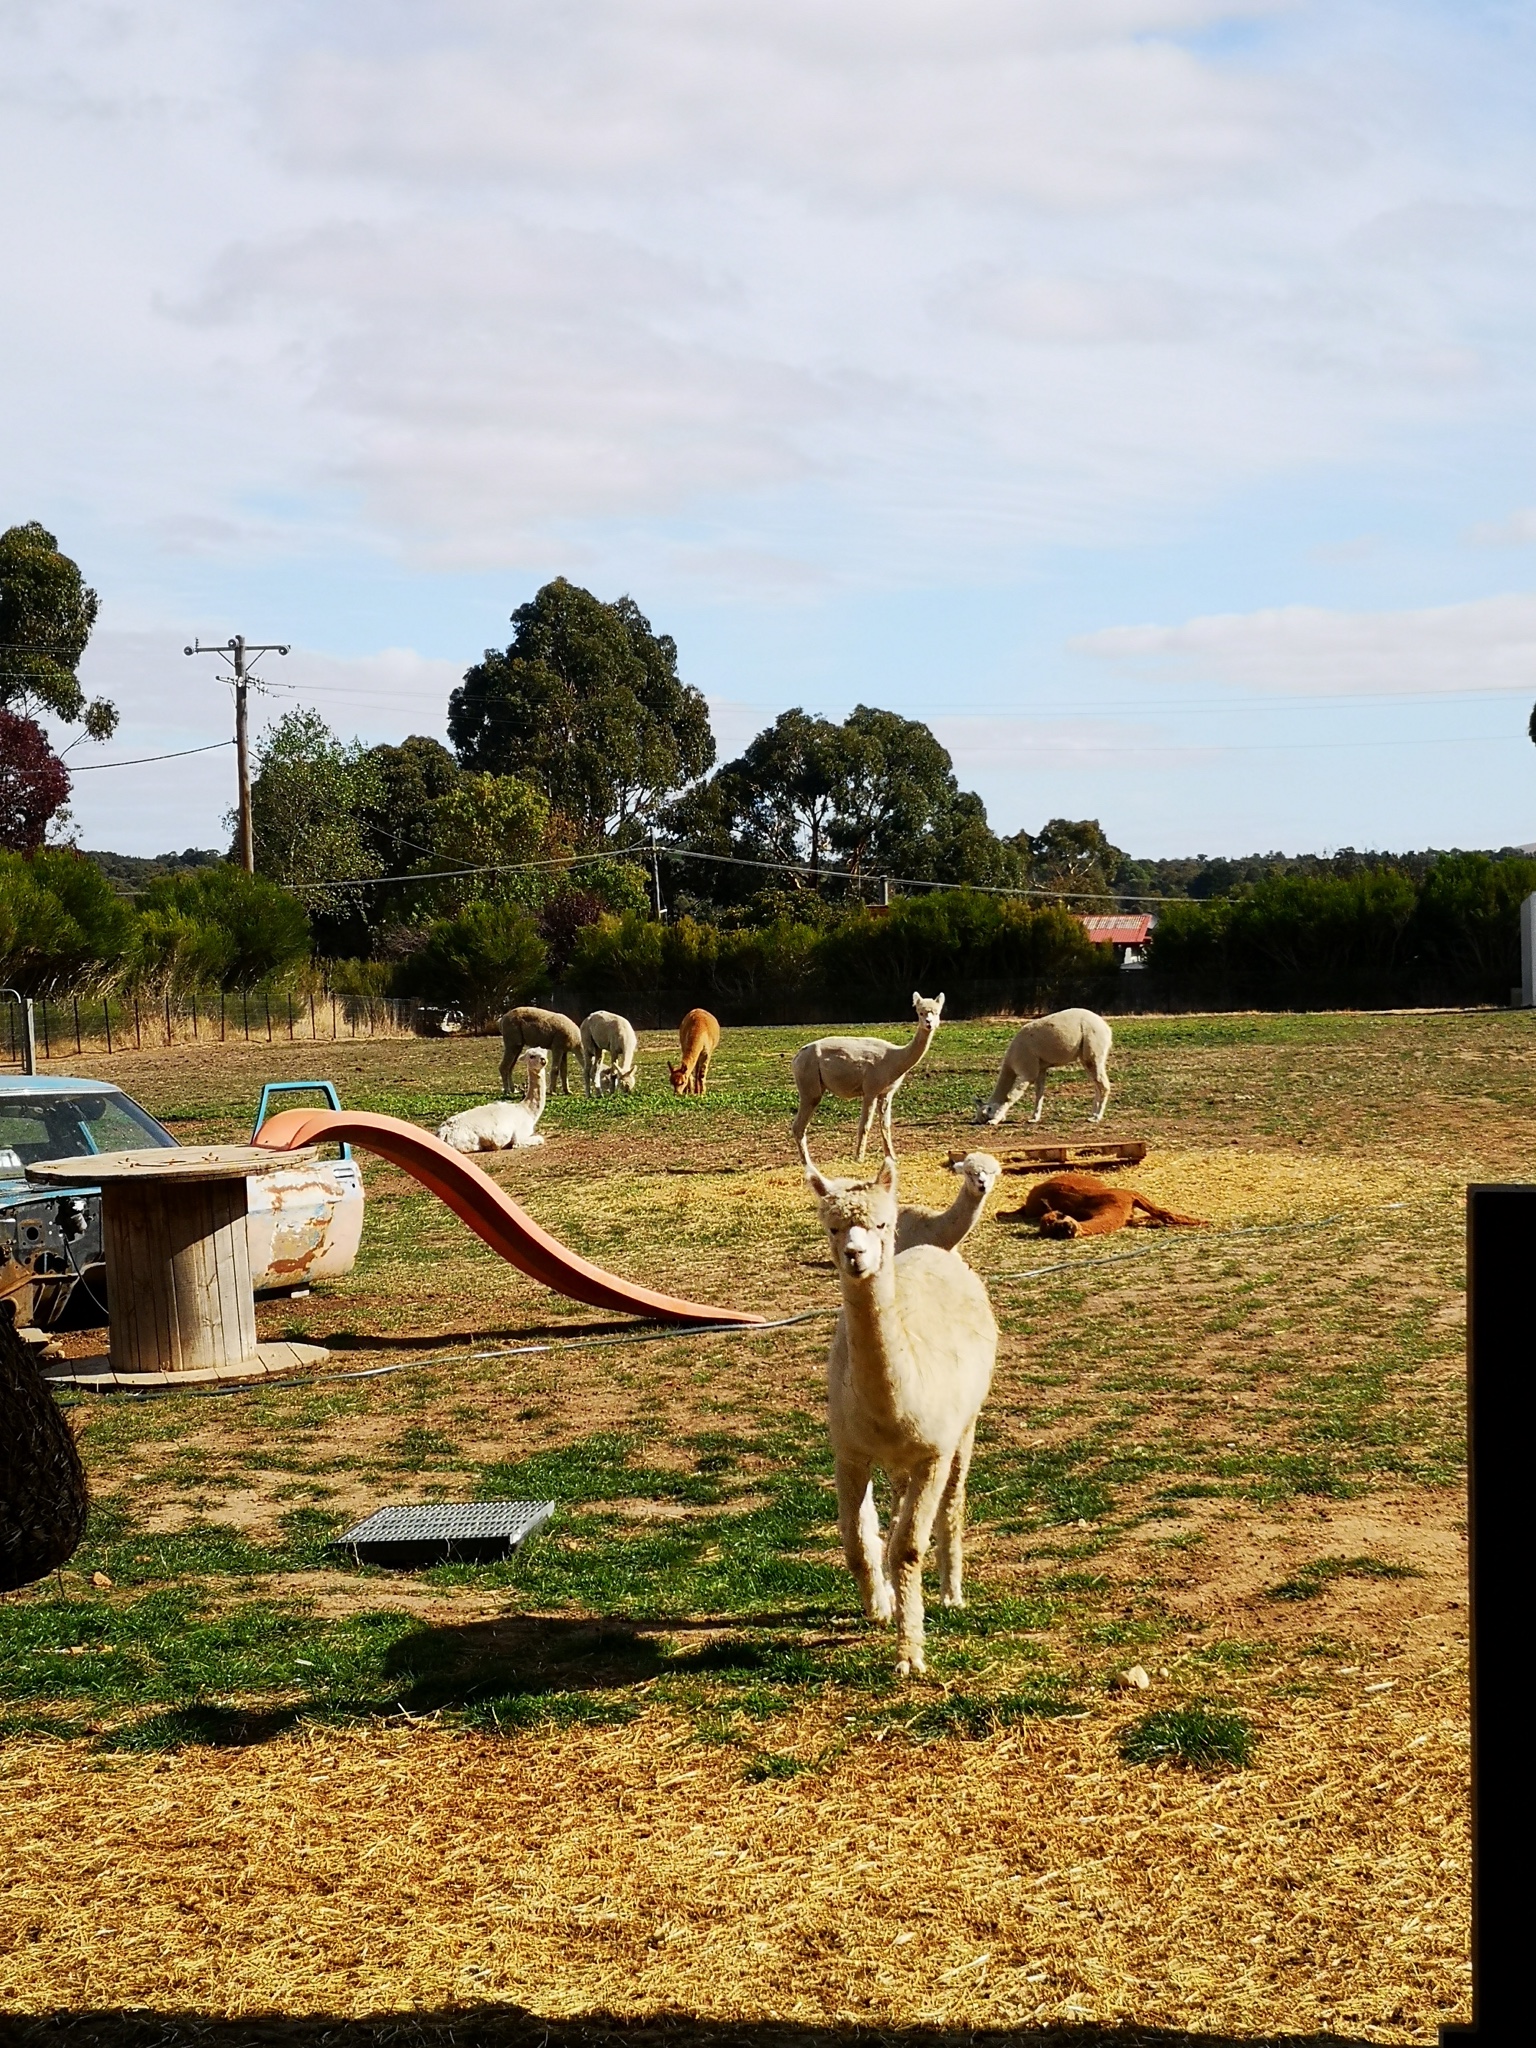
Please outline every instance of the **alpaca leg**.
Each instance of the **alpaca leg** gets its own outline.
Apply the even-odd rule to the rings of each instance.
[[[804,1165],[808,1170],[812,1163],[805,1133],[823,1095],[818,1076],[814,1082],[796,1080],[799,1087],[799,1106],[791,1128]]]
[[[503,1036],[503,1053],[499,1068],[502,1098],[506,1098],[510,1096],[518,1059],[521,1049],[521,1044],[514,1046],[511,1040]]]
[[[1107,1070],[1102,1062],[1095,1062],[1088,1069],[1096,1090],[1096,1104],[1090,1120],[1095,1122],[1102,1121],[1110,1094],[1110,1085]]]
[[[1042,1067],[1034,1077],[1035,1103],[1031,1121],[1038,1124],[1042,1119],[1046,1087],[1046,1069]]]
[[[890,1621],[895,1603],[881,1559],[877,1511],[875,1506],[869,1461],[839,1458],[836,1462],[839,1531],[848,1565],[857,1585],[866,1617],[878,1621]]]
[[[880,1106],[882,1131],[885,1156],[894,1158],[894,1146],[892,1132],[892,1111],[895,1090],[893,1088],[881,1098]]]
[[[693,1092],[701,1097],[707,1093],[707,1078],[710,1056],[707,1049],[700,1054],[694,1077]]]
[[[922,1565],[948,1476],[946,1468],[937,1460],[913,1472],[904,1495],[891,1546],[896,1568],[896,1595],[898,1640],[897,1673],[899,1677],[925,1672]]]
[[[936,1548],[942,1600],[945,1607],[963,1607],[963,1546],[967,1479],[974,1446],[974,1421],[957,1447],[941,1503],[936,1526]]]
[[[877,1098],[867,1092],[862,1101],[854,1157],[856,1162],[861,1162],[864,1157],[868,1134],[875,1110]]]

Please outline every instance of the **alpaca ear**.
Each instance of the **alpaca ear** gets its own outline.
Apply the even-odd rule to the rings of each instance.
[[[945,994],[941,991],[936,999],[936,1008],[938,1012],[942,1012],[945,1001]]]
[[[894,1195],[897,1184],[897,1164],[893,1155],[886,1153],[876,1183],[886,1191]]]
[[[819,1197],[824,1198],[830,1195],[832,1191],[829,1184],[821,1173],[815,1167],[807,1167],[805,1176],[807,1183],[815,1194]]]

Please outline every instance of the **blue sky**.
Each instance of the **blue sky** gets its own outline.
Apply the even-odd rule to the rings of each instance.
[[[225,754],[117,771],[88,765],[221,738],[229,705],[212,663],[181,656],[193,635],[292,640],[258,716],[310,703],[349,737],[441,731],[447,689],[550,574],[638,600],[711,700],[723,756],[790,703],[836,714],[867,701],[930,719],[1001,830],[1089,814],[1139,854],[1536,841],[1536,756],[1523,731],[1536,691],[1536,220],[1533,15],[1517,6],[1102,0],[783,0],[771,8],[670,0],[237,7],[0,3],[0,144],[9,191],[0,372],[0,517],[48,522],[103,596],[87,679],[123,706],[118,738],[71,751],[82,842],[144,852],[219,840],[232,777]]]

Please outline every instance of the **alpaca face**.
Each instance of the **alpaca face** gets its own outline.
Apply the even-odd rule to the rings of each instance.
[[[830,1241],[834,1261],[840,1273],[863,1281],[874,1277],[893,1258],[897,1210],[895,1161],[887,1156],[877,1177],[873,1182],[830,1180],[813,1168],[807,1172],[807,1181],[819,1198],[820,1215]]]
[[[946,997],[942,991],[936,998],[927,998],[914,991],[912,1000],[915,1014],[919,1025],[927,1025],[932,1029],[936,1029],[941,1017]]]
[[[973,1152],[952,1163],[951,1169],[955,1174],[964,1178],[970,1190],[985,1200],[1001,1176],[1002,1164],[992,1155],[980,1152]]]
[[[669,1064],[668,1069],[671,1082],[675,1093],[679,1095],[683,1093],[689,1079],[687,1067],[674,1067]]]

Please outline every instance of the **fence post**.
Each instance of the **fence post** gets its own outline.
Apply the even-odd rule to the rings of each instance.
[[[290,991],[286,996],[288,1023],[288,1027],[290,1042],[294,1040],[294,1014],[292,996]]]
[[[338,1038],[337,1010],[336,997],[332,994],[330,1000],[332,1012],[333,1041]]]
[[[73,996],[72,1003],[74,1030],[76,1044],[77,1058],[82,1055],[82,1047],[78,996]]]
[[[133,1007],[135,1042],[136,1051],[142,1048],[140,1010],[136,993],[133,999]]]
[[[1517,2043],[1529,2022],[1527,1972],[1528,1886],[1517,1877],[1529,1849],[1529,1720],[1523,1646],[1528,1634],[1529,1450],[1532,1407],[1533,1337],[1527,1263],[1536,1240],[1536,1185],[1475,1185],[1468,1188],[1468,1483],[1472,1858],[1472,2014],[1470,2026],[1442,2026],[1440,2042]]]
[[[311,1027],[311,1042],[316,1041],[318,1036],[316,1025],[314,993],[312,987],[308,996],[309,1015]]]
[[[199,1037],[197,998],[194,990],[191,995],[191,1005],[194,1039],[195,1043]]]
[[[44,997],[41,1008],[43,1031],[43,1056],[45,1060],[51,1059],[51,1048],[48,1027],[48,999]]]
[[[226,1039],[226,1000],[225,993],[221,990],[219,998],[219,1030],[220,1042],[224,1043]]]
[[[107,1051],[110,1057],[113,1049],[111,1031],[110,1008],[110,998],[103,997],[103,1009]]]

